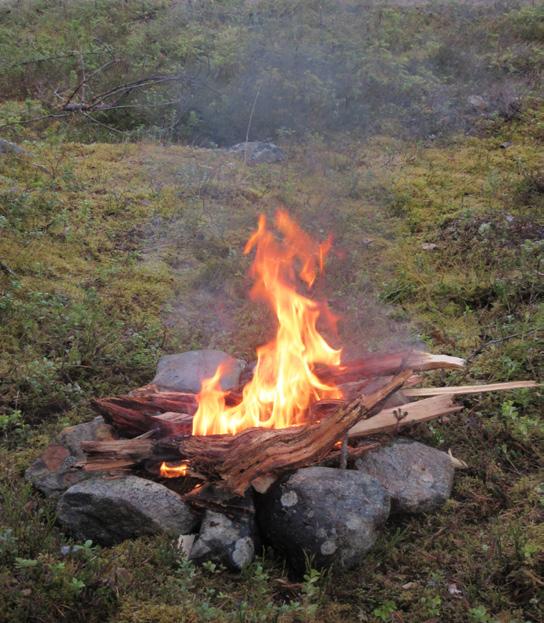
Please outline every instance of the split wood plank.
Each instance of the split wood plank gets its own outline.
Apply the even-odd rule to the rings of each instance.
[[[350,438],[364,437],[385,432],[394,432],[410,424],[431,420],[460,410],[464,407],[455,405],[451,395],[445,395],[425,399],[415,402],[408,403],[399,407],[384,409],[373,417],[359,422],[349,430],[348,434]]]
[[[439,395],[459,395],[488,392],[509,390],[525,388],[533,388],[539,386],[535,381],[516,381],[501,383],[472,385],[445,387],[413,388],[403,389],[403,394],[408,397],[438,396]]]

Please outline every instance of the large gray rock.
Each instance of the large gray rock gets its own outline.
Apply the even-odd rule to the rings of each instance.
[[[198,537],[192,547],[189,558],[199,564],[208,561],[219,563],[234,571],[239,571],[252,562],[258,545],[258,532],[254,516],[249,514],[244,516],[230,518],[222,513],[206,510]]]
[[[75,467],[76,463],[85,456],[81,448],[81,441],[104,441],[116,438],[113,429],[104,422],[103,418],[99,416],[88,422],[66,428],[61,432],[59,436],[25,472],[25,477],[39,490],[47,496],[61,495],[67,489],[77,483],[92,476],[88,473]]]
[[[391,497],[393,511],[414,513],[434,510],[442,505],[450,496],[454,477],[454,468],[450,456],[446,453],[420,443],[406,439],[399,439],[390,444],[366,453],[356,463],[357,469],[379,481]]]
[[[323,467],[312,467],[299,470],[278,482],[262,497],[258,498],[258,520],[262,535],[273,547],[285,555],[292,568],[300,574],[305,570],[307,558],[315,568],[331,566],[350,568],[361,562],[365,554],[374,544],[380,528],[387,520],[390,508],[389,498],[381,485],[374,479],[360,472]]]
[[[286,159],[286,155],[276,144],[268,142],[254,141],[252,142],[245,142],[237,144],[231,147],[229,151],[243,158],[247,163],[251,165],[280,162]]]
[[[221,385],[224,391],[238,386],[241,371],[245,366],[245,362],[234,358],[224,352],[215,350],[196,350],[182,353],[163,356],[158,362],[157,371],[152,383],[164,388],[187,392],[199,393],[202,380],[212,377],[220,364],[225,364],[225,372],[221,380]]]
[[[77,539],[85,540],[90,539],[102,545],[112,545],[129,538],[162,533],[177,536],[194,531],[198,524],[199,517],[181,498],[178,494],[158,483],[131,475],[122,478],[112,479],[92,478],[74,485],[67,490],[60,499],[57,506],[57,518],[62,527]]]

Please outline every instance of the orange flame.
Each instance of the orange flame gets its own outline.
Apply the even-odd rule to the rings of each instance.
[[[188,475],[189,463],[183,463],[176,465],[169,465],[165,462],[162,462],[160,468],[160,476],[167,478],[176,478]]]
[[[252,297],[265,299],[274,311],[277,319],[277,332],[273,340],[257,349],[257,362],[252,380],[244,387],[242,402],[235,406],[225,406],[225,395],[219,383],[225,370],[220,366],[212,377],[203,381],[198,398],[199,406],[193,420],[193,435],[234,434],[250,427],[282,428],[304,423],[310,403],[325,398],[342,398],[342,393],[338,388],[322,382],[313,371],[315,364],[340,365],[341,351],[331,347],[317,330],[317,321],[321,314],[328,311],[325,304],[318,303],[296,291],[297,276],[310,288],[323,268],[325,258],[331,247],[330,238],[320,245],[307,234],[283,211],[277,211],[275,225],[284,237],[279,242],[267,228],[265,215],[260,216],[257,229],[249,239],[244,250],[245,255],[255,249],[255,257],[250,274],[255,280],[251,293]]]

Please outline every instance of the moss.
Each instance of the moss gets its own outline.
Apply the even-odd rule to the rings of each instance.
[[[215,569],[197,570],[185,561],[167,538],[143,539],[105,550],[91,546],[83,558],[62,559],[58,548],[68,540],[53,524],[54,505],[38,497],[23,480],[23,469],[61,427],[91,418],[90,397],[123,391],[148,381],[160,353],[211,345],[251,359],[255,346],[269,336],[271,322],[265,310],[246,299],[248,258],[241,251],[260,211],[271,215],[282,202],[318,238],[333,232],[335,245],[317,295],[327,297],[342,317],[336,342],[373,348],[423,341],[437,351],[470,356],[467,372],[433,376],[436,383],[542,378],[542,226],[538,171],[542,166],[542,136],[532,131],[544,118],[542,108],[533,107],[515,122],[496,122],[479,137],[458,137],[453,143],[415,145],[382,136],[361,144],[339,136],[327,144],[316,138],[289,148],[289,160],[280,166],[248,168],[225,153],[177,146],[36,143],[34,159],[0,159],[0,258],[8,269],[0,272],[2,415],[6,415],[1,446],[0,619],[15,621],[295,621],[388,620],[402,617],[405,621],[538,620],[542,552],[540,467],[543,455],[540,390],[466,398],[462,415],[411,432],[417,438],[453,452],[469,464],[469,470],[457,474],[453,498],[441,511],[425,516],[393,519],[377,547],[354,573],[319,578],[320,593],[311,592],[311,581],[292,588],[279,561],[268,555],[240,577]]]

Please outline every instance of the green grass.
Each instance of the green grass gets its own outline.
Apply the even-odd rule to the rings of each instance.
[[[147,144],[97,145],[29,143],[33,158],[0,158],[0,338],[1,342],[0,619],[7,621],[113,621],[127,623],[299,621],[512,622],[539,621],[542,608],[543,516],[542,461],[543,455],[542,390],[466,398],[464,411],[445,422],[417,428],[413,436],[452,452],[470,466],[457,474],[453,496],[443,510],[425,516],[392,519],[377,546],[355,571],[344,574],[310,574],[299,585],[288,583],[283,564],[269,552],[239,577],[215,568],[198,569],[187,563],[167,538],[141,539],[104,550],[88,543],[79,553],[62,558],[59,547],[70,541],[54,526],[54,504],[33,492],[23,479],[24,468],[63,426],[90,418],[90,397],[128,390],[149,380],[160,353],[211,345],[248,358],[270,330],[267,313],[246,299],[248,261],[241,249],[261,210],[270,215],[282,204],[318,238],[332,231],[336,241],[324,282],[317,286],[342,317],[336,342],[372,348],[420,341],[437,351],[469,357],[466,373],[436,374],[435,382],[496,381],[542,377],[543,328],[542,277],[544,110],[536,101],[518,120],[484,127],[480,135],[427,146],[379,136],[365,143],[315,138],[290,148],[287,164],[248,169],[222,152]]]

